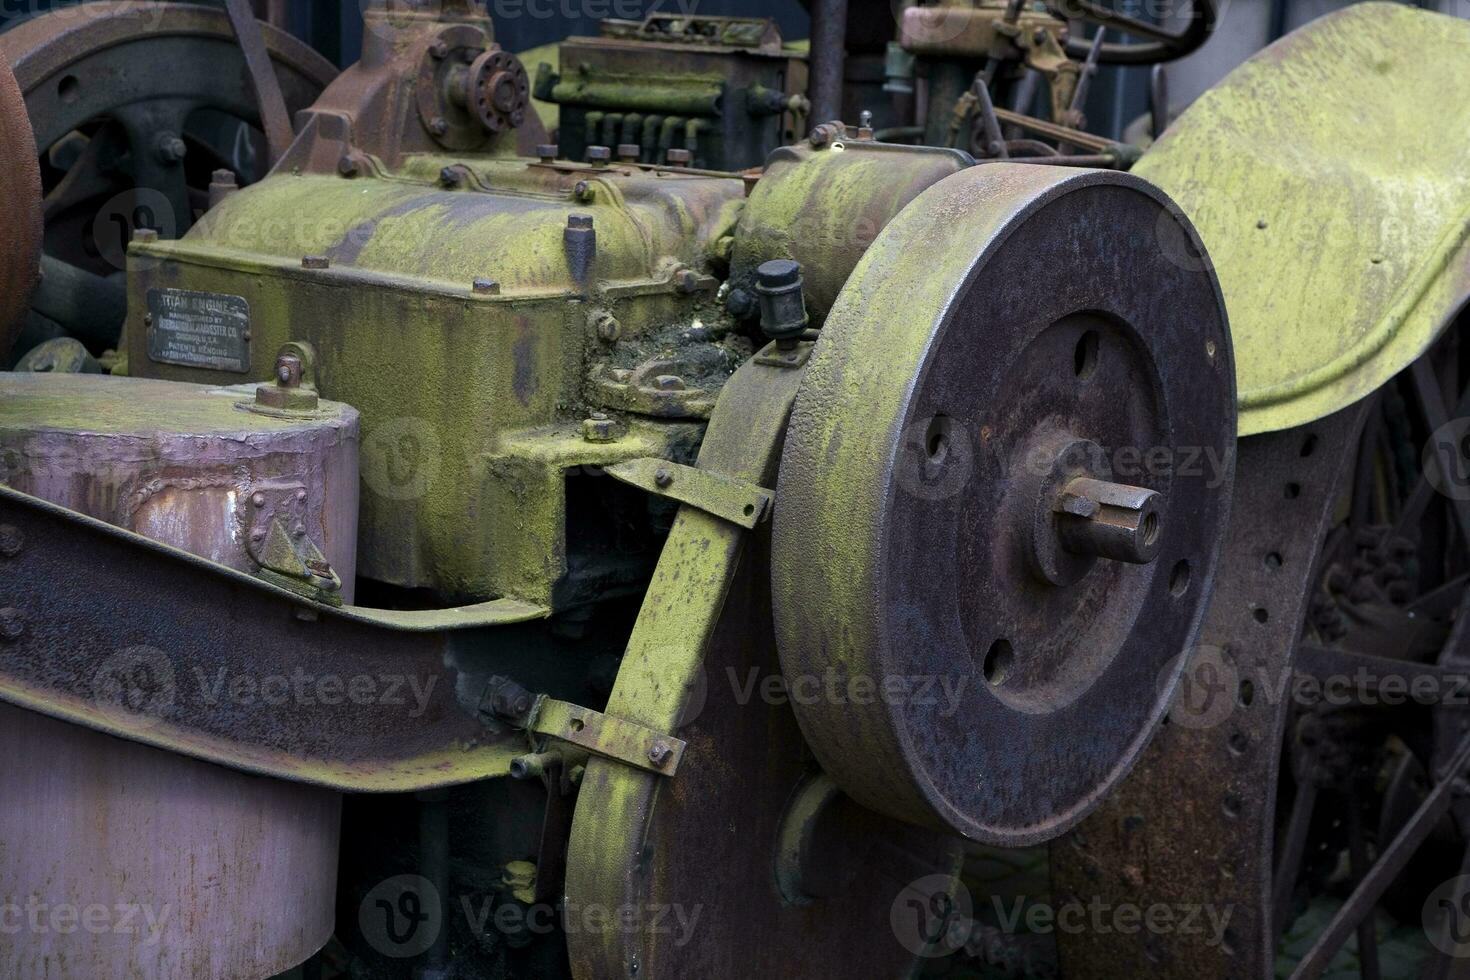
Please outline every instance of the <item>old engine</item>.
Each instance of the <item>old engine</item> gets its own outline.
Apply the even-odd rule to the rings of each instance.
[[[1301,95],[1367,108],[1405,146],[1416,137],[1351,66],[1362,60],[1412,91],[1431,91],[1443,71],[1409,55],[1425,46],[1464,62],[1463,23],[1375,5],[1323,20],[1241,66],[1145,152],[1082,132],[1081,92],[1094,65],[1133,57],[1038,4],[904,4],[888,56],[891,90],[923,80],[929,102],[903,144],[821,115],[843,66],[803,55],[762,19],[651,17],[563,43],[559,68],[523,65],[477,2],[367,5],[362,59],[335,78],[296,51],[295,82],[271,85],[294,50],[232,0],[224,11],[168,4],[161,35],[224,39],[253,99],[233,109],[260,132],[215,155],[206,190],[183,162],[209,144],[163,80],[119,61],[125,126],[88,125],[110,96],[67,60],[143,41],[143,13],[111,4],[79,35],[22,25],[0,95],[0,137],[14,153],[0,340],[31,349],[0,396],[0,908],[135,907],[145,929],[0,929],[0,972],[12,977],[272,977],[303,965],[356,977],[709,977],[910,975],[917,959],[973,950],[965,855],[1048,845],[1055,901],[1094,894],[1146,906],[1230,898],[1236,925],[1216,944],[1109,933],[1057,936],[1054,955],[1069,975],[1265,976],[1280,914],[1296,893],[1317,793],[1369,794],[1366,757],[1386,745],[1435,774],[1421,793],[1402,788],[1380,846],[1417,847],[1452,810],[1468,743],[1446,718],[1389,731],[1268,695],[1281,677],[1363,665],[1455,676],[1465,552],[1411,526],[1470,535],[1460,498],[1426,489],[1456,471],[1450,456],[1405,460],[1401,447],[1465,414],[1452,320],[1465,293],[1458,213],[1457,136],[1404,177],[1406,162],[1265,116]],[[125,268],[59,249],[53,218],[89,201],[58,161],[96,164],[111,152],[138,180],[101,219]],[[1359,829],[1351,842],[1354,891],[1302,968],[1324,963],[1382,891]],[[1384,219],[1307,241],[1331,158],[1343,166],[1334,200]],[[991,84],[1050,86],[1048,119],[993,105]],[[1196,46],[1213,4],[1185,32],[1153,34],[1158,58]],[[532,97],[561,105],[559,138],[542,127]],[[1359,29],[1369,16],[1395,23],[1394,43]],[[1196,695],[1225,677],[1223,708]]]

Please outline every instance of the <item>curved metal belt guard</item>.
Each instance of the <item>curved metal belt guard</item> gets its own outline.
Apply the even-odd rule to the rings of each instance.
[[[1470,149],[1470,106],[1444,97],[1470,70],[1470,22],[1393,3],[1357,3],[1317,19],[1246,60],[1184,112],[1131,171],[1161,187],[1181,206],[1201,235],[1224,291],[1236,353],[1242,436],[1291,428],[1339,411],[1375,390],[1419,356],[1470,295],[1470,184],[1462,163]],[[1202,261],[1161,235],[1159,244],[1185,261]]]
[[[524,733],[481,721],[484,675],[463,668],[467,650],[510,648],[507,632],[548,614],[540,607],[510,599],[446,610],[396,611],[322,605],[238,572],[0,485],[0,700],[132,740],[255,773],[351,791],[400,792],[450,785],[508,773],[510,760],[526,750]],[[553,678],[537,676],[533,657],[508,665],[525,683],[554,687]]]

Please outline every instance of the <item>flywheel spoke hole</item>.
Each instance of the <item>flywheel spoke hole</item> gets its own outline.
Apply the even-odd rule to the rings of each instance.
[[[948,417],[940,415],[931,420],[925,435],[925,451],[930,462],[937,466],[943,464],[948,454],[951,436],[951,422]]]
[[[1191,568],[1188,559],[1181,559],[1172,567],[1169,583],[1170,594],[1176,598],[1181,597],[1188,591],[1191,580]]]
[[[66,75],[58,84],[58,96],[63,103],[68,104],[74,103],[80,96],[80,87],[78,79],[72,75]]]
[[[1074,351],[1074,372],[1077,377],[1084,380],[1091,376],[1096,369],[1098,357],[1100,340],[1098,332],[1094,330],[1087,330],[1080,336]]]
[[[991,645],[984,659],[983,668],[986,681],[993,686],[1001,686],[1009,675],[1014,663],[1014,647],[1006,638],[999,638]]]

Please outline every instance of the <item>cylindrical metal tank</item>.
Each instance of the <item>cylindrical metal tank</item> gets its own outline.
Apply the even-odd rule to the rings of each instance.
[[[0,480],[13,488],[252,574],[260,567],[255,556],[272,520],[280,520],[289,532],[303,531],[340,577],[343,601],[352,602],[356,555],[358,415],[350,406],[322,401],[311,412],[256,412],[247,409],[254,395],[254,386],[217,387],[131,378],[19,373],[0,375]]]
[[[22,980],[262,980],[292,968],[325,944],[333,932],[341,802],[339,793],[233,771],[0,703],[0,976]]]
[[[332,934],[342,798],[335,792],[239,772],[0,704],[0,976],[57,980],[196,980],[261,980],[291,968],[320,948]],[[254,533],[279,522],[294,540],[310,543],[341,577],[343,598],[351,599],[356,538],[358,418],[353,408],[324,401],[304,411],[253,410],[253,386],[222,388],[138,379],[0,373],[0,483],[251,573],[266,536]],[[147,669],[145,660],[118,670]]]

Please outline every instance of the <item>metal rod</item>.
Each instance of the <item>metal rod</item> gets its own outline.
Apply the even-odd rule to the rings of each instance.
[[[812,119],[818,124],[840,118],[842,110],[842,93],[845,67],[848,0],[816,0],[812,9],[812,24],[810,57],[811,75],[809,86],[809,97],[812,104]]]
[[[1009,159],[1009,153],[1006,147],[987,84],[983,78],[976,77],[972,90],[978,99],[978,109],[986,143],[985,150],[987,156],[1003,159]]]
[[[1411,373],[1414,389],[1431,432],[1439,430],[1450,421],[1439,384],[1429,359],[1421,357],[1414,362]],[[1458,447],[1435,440],[1435,461],[1445,482],[1452,484],[1456,476],[1456,465],[1462,462],[1458,457]],[[1463,541],[1470,542],[1470,501],[1451,497],[1451,503]]]
[[[1165,66],[1159,63],[1151,68],[1149,93],[1150,97],[1151,134],[1155,140],[1163,134],[1169,123],[1170,111],[1168,101],[1168,78]]]
[[[1318,773],[1314,756],[1301,766],[1301,772],[1273,882],[1272,910],[1275,935],[1280,935],[1288,924],[1286,914],[1296,882],[1318,794]]]
[[[1315,980],[1322,975],[1340,948],[1433,831],[1440,819],[1450,810],[1470,757],[1470,736],[1458,746],[1449,766],[1440,775],[1440,779],[1408,821],[1393,842],[1383,850],[1378,860],[1365,875],[1291,975],[1291,980]]]
[[[1360,884],[1369,866],[1366,844],[1363,832],[1358,793],[1354,785],[1348,795],[1348,814],[1350,870],[1355,887]],[[1357,928],[1358,951],[1361,980],[1382,980],[1376,938],[1374,909],[1371,904]]]
[[[266,137],[271,165],[275,164],[285,153],[294,139],[294,132],[281,88],[266,42],[261,22],[255,17],[250,0],[226,0],[226,8],[244,57],[250,82],[258,103],[263,131]]]
[[[1119,144],[1106,138],[997,107],[993,111],[1000,122],[1014,125],[1025,131],[1036,133],[1060,142],[1067,141],[1085,149],[1097,152],[1108,152],[1114,150]]]

